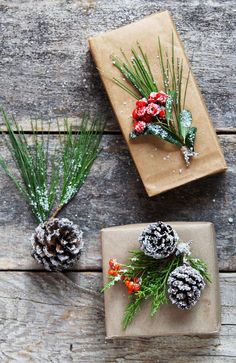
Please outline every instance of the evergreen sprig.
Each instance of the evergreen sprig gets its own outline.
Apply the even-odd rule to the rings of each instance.
[[[184,256],[181,254],[162,260],[157,260],[152,257],[147,256],[142,250],[132,250],[131,253],[130,263],[126,265],[121,265],[120,275],[116,276],[109,276],[109,280],[107,284],[104,285],[103,291],[111,287],[115,284],[120,281],[122,272],[126,278],[137,278],[141,279],[141,289],[130,296],[131,300],[127,305],[124,314],[122,325],[123,329],[126,329],[129,324],[130,324],[141,307],[142,303],[148,299],[152,300],[150,315],[153,316],[163,304],[168,303],[167,284],[168,277],[173,270],[183,264],[184,257],[190,265],[199,272],[206,281],[211,282],[210,276],[207,270],[207,265],[200,259],[195,258],[191,256]]]
[[[7,146],[19,172],[19,176],[15,174],[0,154],[0,166],[13,182],[19,191],[24,197],[30,206],[37,220],[41,223],[51,217],[55,217],[59,212],[75,195],[79,190],[86,178],[90,169],[100,150],[99,145],[104,127],[104,123],[98,120],[90,120],[87,115],[83,117],[81,125],[75,133],[72,131],[72,127],[65,119],[63,131],[58,127],[60,142],[49,157],[49,135],[50,129],[46,132],[38,133],[38,122],[31,123],[32,129],[32,139],[27,138],[23,130],[19,126],[16,121],[9,119],[6,113],[2,110],[2,117],[6,128],[6,132],[2,131]]]
[[[142,134],[138,134],[134,131],[130,133],[130,137],[133,139],[141,135],[154,135],[164,140],[176,145],[181,148],[184,147],[183,152],[186,158],[187,166],[190,156],[194,156],[194,146],[197,128],[192,127],[192,116],[190,111],[185,109],[187,91],[190,73],[189,68],[186,80],[184,80],[183,71],[183,60],[175,56],[175,50],[174,37],[172,33],[172,43],[171,54],[163,50],[159,36],[158,39],[158,56],[160,64],[160,70],[162,77],[162,84],[158,85],[155,79],[154,74],[149,62],[148,56],[138,42],[137,45],[137,50],[132,47],[131,51],[132,56],[130,61],[122,50],[122,58],[113,55],[112,60],[113,64],[121,73],[125,77],[126,83],[118,78],[114,77],[112,81],[136,99],[143,97],[148,98],[151,92],[157,92],[163,88],[168,96],[166,106],[166,120],[163,121],[156,116],[155,123],[147,124],[146,131]],[[186,149],[190,151],[188,156]]]

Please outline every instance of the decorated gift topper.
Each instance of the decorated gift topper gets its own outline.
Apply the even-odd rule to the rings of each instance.
[[[191,242],[184,242],[180,240],[176,231],[169,225],[162,222],[157,222],[149,225],[143,230],[139,238],[140,249],[131,251],[131,257],[128,264],[120,264],[113,258],[109,259],[108,281],[105,285],[102,292],[120,282],[125,285],[131,300],[126,307],[122,324],[124,330],[129,325],[140,308],[142,303],[149,298],[152,300],[151,311],[151,316],[153,316],[163,304],[170,302],[176,305],[178,309],[186,310],[191,309],[198,301],[207,282],[211,282],[205,262],[200,259],[191,256],[190,246]]]
[[[100,150],[99,146],[104,124],[97,120],[90,120],[87,116],[83,117],[82,122],[77,132],[73,132],[65,119],[63,131],[58,124],[59,138],[59,146],[53,146],[49,158],[49,132],[43,132],[43,126],[38,127],[38,122],[32,123],[32,139],[27,139],[23,131],[15,121],[10,122],[5,112],[1,113],[8,133],[3,132],[7,146],[19,172],[19,175],[14,174],[6,161],[0,155],[0,165],[13,182],[31,208],[39,224],[32,236],[32,248],[31,253],[32,257],[50,271],[59,271],[70,268],[79,257],[83,246],[82,232],[78,226],[66,218],[56,218],[61,209],[70,202],[80,189],[89,173],[90,169]]]
[[[112,57],[113,64],[116,66],[125,78],[125,83],[114,77],[112,81],[136,99],[136,106],[132,112],[133,124],[133,130],[130,134],[130,139],[134,139],[140,136],[153,135],[179,147],[184,157],[186,165],[189,166],[191,157],[198,155],[194,150],[197,128],[192,126],[192,116],[191,111],[185,108],[185,104],[190,72],[189,68],[187,77],[184,81],[183,72],[183,60],[175,57],[174,46],[174,39],[172,34],[172,48],[171,55],[163,51],[159,37],[158,40],[158,56],[160,63],[160,70],[162,77],[162,85],[157,84],[147,54],[145,54],[140,44],[137,44],[137,49],[131,49],[132,57],[130,61],[122,50],[123,60],[116,56]],[[127,81],[132,87],[131,89],[127,84]]]

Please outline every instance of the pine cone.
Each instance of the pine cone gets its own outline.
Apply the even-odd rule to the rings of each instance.
[[[145,254],[152,257],[156,259],[160,259],[168,257],[175,252],[177,242],[179,238],[175,230],[171,226],[166,224],[162,222],[153,223],[148,225],[143,231],[139,237],[140,249],[144,251]]]
[[[75,261],[79,258],[83,245],[82,236],[82,232],[79,228],[66,218],[60,219],[56,218],[39,224],[31,238],[32,246],[32,255],[39,263],[43,264],[45,269],[51,271],[61,271],[71,267]]]
[[[176,268],[170,275],[167,282],[169,298],[172,304],[176,304],[178,308],[185,310],[185,309],[189,309],[196,304],[199,299],[201,294],[201,290],[205,288],[205,283],[201,274],[195,269],[190,266],[190,265],[185,263],[181,266]]]

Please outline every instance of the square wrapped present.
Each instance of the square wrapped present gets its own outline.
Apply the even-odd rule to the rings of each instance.
[[[127,56],[131,58],[131,48],[136,46],[138,41],[149,58],[149,62],[154,73],[158,85],[163,83],[157,56],[157,41],[159,36],[164,49],[171,51],[172,43],[172,31],[174,35],[176,56],[183,60],[183,78],[187,80],[189,64],[174,24],[167,10],[153,15],[131,24],[112,31],[95,36],[89,40],[90,48],[113,109],[138,171],[149,196],[153,196],[184,184],[211,174],[225,171],[227,167],[207,110],[205,104],[192,73],[190,71],[185,108],[191,111],[193,119],[193,126],[197,128],[195,147],[198,156],[192,159],[190,167],[186,167],[183,156],[178,147],[153,136],[139,137],[133,141],[128,137],[133,127],[131,115],[135,104],[135,99],[114,83],[111,79],[114,77],[124,83],[123,77],[119,71],[112,63],[111,55],[121,56],[121,48]]]
[[[121,283],[119,283],[104,292],[106,334],[107,338],[136,337],[179,335],[213,335],[219,333],[220,323],[220,304],[219,279],[215,240],[215,233],[213,224],[208,222],[168,222],[177,232],[181,240],[186,241],[192,240],[191,250],[193,257],[200,258],[205,261],[212,279],[212,283],[207,285],[203,291],[200,299],[196,305],[190,310],[180,310],[175,305],[169,304],[161,306],[160,310],[152,317],[150,317],[150,300],[143,303],[141,309],[126,330],[123,330],[121,324],[125,308],[128,301],[128,296],[126,287]],[[130,256],[129,251],[135,249],[139,248],[138,237],[147,224],[136,224],[102,229],[102,235],[103,270],[104,284],[108,281],[107,274],[109,259],[114,257],[121,263],[127,263]]]

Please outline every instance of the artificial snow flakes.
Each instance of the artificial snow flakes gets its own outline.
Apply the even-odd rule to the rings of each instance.
[[[108,281],[103,288],[103,292],[118,283],[126,285],[128,294],[133,296],[125,310],[122,325],[123,329],[126,329],[133,319],[144,301],[148,299],[152,299],[151,308],[151,317],[155,314],[161,306],[170,302],[183,310],[187,310],[193,307],[197,303],[201,296],[201,292],[206,285],[206,281],[211,282],[207,269],[207,265],[201,259],[192,257],[190,249],[191,241],[185,242],[180,240],[179,235],[171,225],[159,221],[150,224],[143,229],[138,239],[140,249],[134,249],[130,250],[131,256],[128,263],[124,264],[118,263],[116,259],[109,258]]]
[[[140,248],[145,254],[152,257],[156,259],[166,258],[175,252],[176,247],[176,243],[179,238],[176,232],[172,228],[171,226],[162,222],[159,222],[150,224],[144,229],[139,238]]]
[[[77,225],[65,218],[60,218],[62,219],[55,218],[40,224],[35,230],[35,233],[31,236],[32,246],[32,255],[36,260],[44,266],[46,270],[53,271],[61,271],[70,268],[79,257],[83,246],[82,236],[82,232]]]
[[[102,134],[104,123],[96,119],[90,120],[88,116],[84,116],[78,131],[74,133],[67,120],[64,121],[64,131],[58,124],[59,145],[49,157],[48,149],[49,141],[49,132],[46,137],[42,129],[42,135],[38,134],[37,125],[32,124],[33,142],[29,144],[26,136],[13,119],[14,126],[3,111],[3,120],[7,129],[6,144],[18,169],[20,176],[14,175],[4,160],[0,156],[0,165],[29,204],[36,218],[40,224],[36,229],[32,239],[32,256],[48,270],[62,270],[71,267],[80,255],[82,244],[82,233],[77,226],[67,219],[61,219],[55,218],[60,212],[64,206],[68,204],[80,189],[83,184],[94,161],[99,153],[99,146]]]
[[[183,265],[178,267],[173,271],[171,273],[169,277],[167,282],[168,288],[168,294],[170,301],[182,310],[189,309],[195,305],[198,301],[201,294],[201,290],[205,287],[205,283],[203,278],[201,274],[197,270],[193,268],[188,264],[184,263]]]

